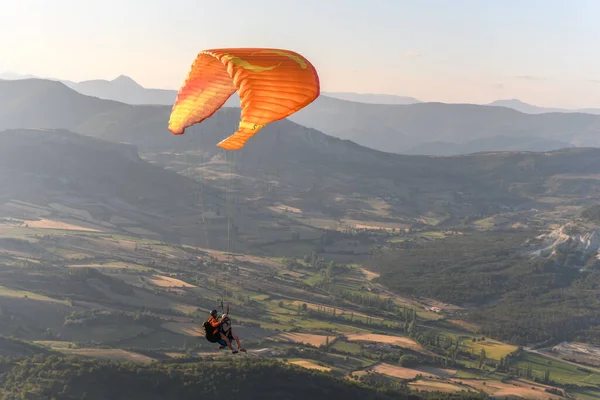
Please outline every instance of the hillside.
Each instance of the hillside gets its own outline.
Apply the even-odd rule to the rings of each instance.
[[[509,108],[462,104],[425,103],[406,105],[384,105],[362,104],[324,97],[321,97],[309,106],[290,116],[290,120],[340,138],[352,140],[359,144],[375,149],[398,153],[413,153],[429,143],[442,142],[458,145],[475,140],[497,140],[494,151],[510,150],[501,140],[501,136],[513,136],[556,140],[580,146],[595,146],[599,144],[595,133],[600,125],[600,117],[589,114],[562,114],[558,113],[534,115],[521,113]]]
[[[577,257],[571,259],[568,252],[558,253],[550,259],[531,258],[526,242],[534,236],[530,233],[503,231],[456,236],[424,243],[407,244],[377,257],[376,265],[380,268],[382,282],[398,293],[405,296],[430,297],[465,307],[459,316],[479,327],[479,332],[522,346],[548,346],[567,340],[576,340],[600,345],[600,319],[597,312],[600,306],[600,270],[596,265],[586,269],[581,268]]]
[[[197,221],[199,208],[198,185],[192,180],[142,160],[133,146],[108,142],[60,130],[21,130],[0,131],[0,182],[2,189],[0,196],[0,216],[21,218],[25,224],[40,224],[47,220],[58,226],[62,224],[80,226],[82,230],[110,232],[140,232],[159,238],[177,238],[179,234],[171,227],[186,223],[193,224]],[[207,185],[203,189],[203,200],[207,207],[215,207],[222,202],[223,193]]]
[[[417,154],[424,154],[442,156],[448,156],[462,154],[468,154],[481,152],[510,151],[545,152],[566,148],[575,147],[569,143],[558,140],[550,140],[532,136],[523,137],[519,136],[513,136],[499,135],[489,138],[483,138],[470,140],[460,144],[449,142],[430,142],[415,146],[410,151],[410,153]]]
[[[115,111],[125,106],[121,103],[81,95],[59,82],[36,79],[24,79],[22,80],[0,80],[0,129],[25,128],[67,129],[80,123],[95,115]]]

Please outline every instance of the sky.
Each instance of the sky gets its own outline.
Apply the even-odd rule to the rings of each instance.
[[[421,100],[460,103],[486,103],[499,99],[517,98],[536,105],[572,108],[600,106],[600,54],[598,43],[600,36],[600,1],[593,0],[205,0],[20,0],[0,2],[0,70],[68,80],[111,79],[123,74],[131,77],[145,87],[179,89],[198,51],[205,49],[228,47],[274,47],[294,50],[308,58],[315,66],[320,76],[323,91],[394,94],[417,97]]]

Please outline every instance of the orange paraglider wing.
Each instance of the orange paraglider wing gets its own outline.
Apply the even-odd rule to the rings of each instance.
[[[277,49],[249,48],[207,50],[200,52],[195,60],[184,84],[179,91],[169,119],[169,130],[174,134],[183,134],[186,128],[201,122],[215,113],[237,89],[241,103],[241,119],[237,132],[220,142],[218,146],[228,150],[236,150],[242,148],[248,139],[269,123],[285,118],[314,101],[320,94],[319,78],[315,68],[307,59],[293,51]]]

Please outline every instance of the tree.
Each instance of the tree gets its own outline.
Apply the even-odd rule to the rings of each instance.
[[[417,367],[419,363],[418,358],[412,355],[404,355],[400,358],[400,362],[401,366],[408,368],[412,368]]]
[[[482,369],[485,364],[486,360],[486,353],[485,348],[482,348],[480,354],[479,365],[479,369]]]

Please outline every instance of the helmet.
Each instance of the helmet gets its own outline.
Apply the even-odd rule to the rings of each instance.
[[[219,312],[215,309],[213,309],[210,313],[211,316],[216,317],[218,313]]]

